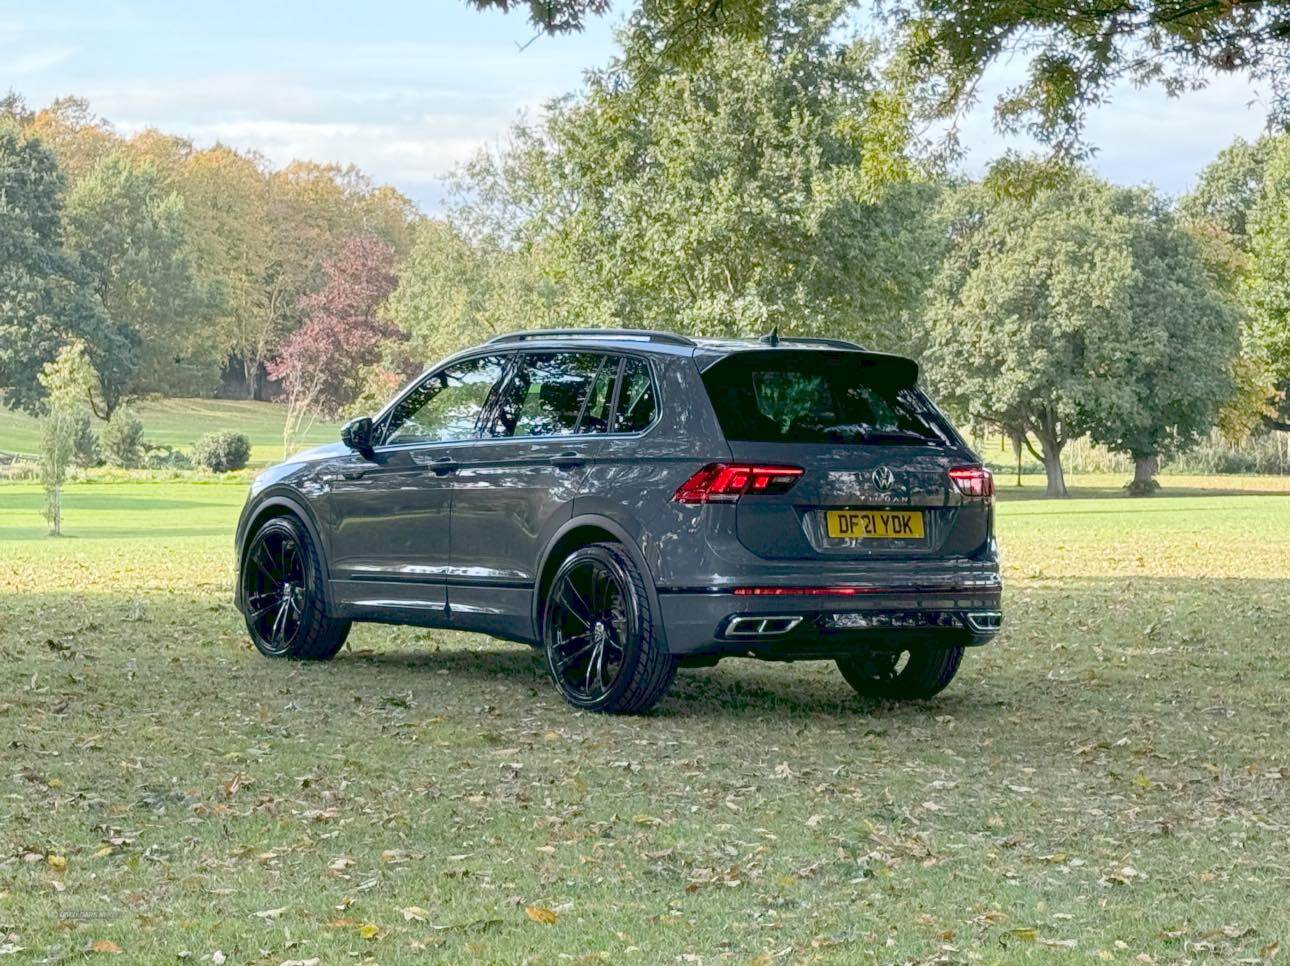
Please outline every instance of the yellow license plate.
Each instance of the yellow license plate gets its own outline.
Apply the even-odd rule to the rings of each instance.
[[[924,535],[923,514],[919,511],[876,511],[830,510],[826,514],[827,535],[831,538],[862,539],[922,539]]]

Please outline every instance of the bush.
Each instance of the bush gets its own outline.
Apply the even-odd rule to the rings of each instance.
[[[143,453],[142,437],[143,433],[143,425],[137,416],[131,411],[125,408],[118,408],[112,415],[101,433],[99,441],[108,465],[126,468],[137,468],[142,465]]]
[[[98,439],[93,431],[91,416],[87,411],[77,415],[74,430],[72,463],[80,468],[88,468],[97,466],[102,463]]]
[[[172,469],[187,470],[193,467],[193,459],[181,449],[163,445],[145,447],[146,452],[143,465],[148,469]]]
[[[226,430],[204,435],[196,444],[193,454],[193,459],[196,464],[215,472],[225,472],[244,468],[249,460],[251,445],[246,435]]]

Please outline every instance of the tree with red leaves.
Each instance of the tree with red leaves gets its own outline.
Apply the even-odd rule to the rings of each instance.
[[[270,376],[281,381],[290,407],[298,417],[307,413],[327,418],[337,417],[359,393],[365,371],[379,361],[383,342],[406,337],[400,330],[381,316],[381,307],[397,284],[395,251],[374,235],[349,238],[337,255],[323,264],[324,282],[319,290],[302,298],[299,304],[305,320],[269,367]]]

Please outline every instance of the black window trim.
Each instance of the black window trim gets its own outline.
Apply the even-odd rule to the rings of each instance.
[[[662,408],[657,376],[652,359],[646,355],[621,351],[611,348],[598,348],[559,346],[555,347],[530,347],[512,354],[510,366],[498,384],[498,390],[491,395],[485,413],[481,414],[472,442],[483,443],[497,443],[520,440],[591,440],[609,438],[639,438],[654,429],[660,420]],[[516,435],[504,437],[490,437],[481,435],[491,420],[499,398],[520,365],[521,356],[547,353],[568,352],[600,355],[604,359],[617,357],[618,367],[614,382],[609,431],[601,433],[581,433],[581,421],[585,411],[586,399],[573,433],[556,435]],[[621,384],[627,358],[636,359],[645,362],[655,400],[653,419],[643,429],[633,432],[616,432],[617,408]],[[496,353],[481,353],[488,356]]]
[[[482,431],[485,416],[493,410],[500,388],[505,386],[514,370],[517,353],[514,349],[499,351],[495,348],[489,351],[482,347],[478,350],[451,357],[414,380],[382,410],[374,421],[374,425],[379,428],[381,442],[373,446],[377,453],[392,453],[431,446],[446,446],[466,444],[478,440]],[[498,357],[503,360],[502,373],[487,397],[470,435],[461,439],[447,440],[425,440],[402,443],[385,443],[389,422],[399,405],[428,381],[451,367],[486,357]]]

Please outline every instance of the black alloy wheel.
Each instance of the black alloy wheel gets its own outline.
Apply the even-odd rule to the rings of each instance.
[[[552,581],[543,613],[543,641],[548,669],[561,694],[573,707],[613,713],[637,713],[652,707],[668,691],[677,668],[657,629],[643,580],[630,558],[615,544],[597,544],[579,549],[563,563]]]
[[[252,539],[244,560],[241,573],[243,610],[248,631],[257,649],[266,656],[327,660],[343,646],[350,627],[350,622],[327,617],[320,593],[323,577],[322,565],[306,529],[292,517],[275,517],[264,523]]]

